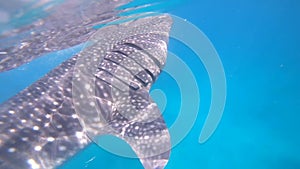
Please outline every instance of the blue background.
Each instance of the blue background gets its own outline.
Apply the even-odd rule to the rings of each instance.
[[[220,0],[203,1],[189,0],[167,11],[173,14],[179,16],[191,22],[204,32],[212,42],[219,54],[225,70],[227,82],[227,97],[225,110],[222,120],[213,136],[204,144],[198,144],[198,137],[209,109],[210,99],[210,88],[209,79],[204,67],[199,60],[192,60],[194,54],[180,46],[175,42],[171,40],[168,49],[181,57],[190,67],[196,76],[201,95],[200,112],[194,127],[184,140],[172,150],[171,157],[166,169],[181,169],[185,168],[194,169],[256,169],[300,169],[300,138],[299,134],[300,124],[300,40],[300,1],[267,0],[263,1],[256,0],[246,1],[230,0],[226,1]],[[100,150],[95,145],[91,145],[62,168],[72,168],[95,156],[95,159],[84,165],[88,168],[112,168],[116,169],[127,168],[142,168],[138,161],[115,156]],[[153,88],[159,88],[165,91],[168,103],[164,114],[169,127],[175,119],[179,103],[178,92],[174,79],[163,73]]]
[[[243,0],[212,0],[208,1],[190,0],[187,1],[176,1],[172,3],[165,1],[164,5],[151,8],[146,10],[156,10],[169,12],[191,22],[204,32],[212,42],[219,54],[225,70],[227,83],[227,97],[225,110],[222,120],[214,134],[205,144],[198,144],[198,138],[209,109],[211,96],[209,79],[206,70],[200,61],[195,59],[194,53],[185,47],[171,40],[168,49],[181,57],[189,66],[196,76],[198,85],[201,92],[201,99],[199,115],[194,126],[185,139],[172,150],[171,157],[166,169],[254,169],[300,169],[300,137],[299,133],[300,125],[300,40],[300,1],[294,0]],[[143,167],[137,159],[128,159],[111,154],[101,149],[96,144],[92,144],[59,168],[64,169],[82,168],[91,169],[125,169],[142,169]],[[164,91],[168,101],[164,114],[168,127],[172,124],[177,116],[180,101],[178,88],[175,80],[165,73],[162,74],[152,89],[158,88]],[[138,0],[139,4],[154,2],[149,0],[144,2]],[[0,78],[2,86],[5,78]]]

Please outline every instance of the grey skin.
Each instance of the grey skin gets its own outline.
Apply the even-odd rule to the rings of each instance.
[[[104,134],[111,134],[127,142],[134,151],[142,163],[145,169],[163,169],[168,162],[170,151],[170,136],[164,121],[157,106],[151,99],[149,95],[149,89],[157,78],[166,61],[168,36],[172,22],[171,18],[167,14],[139,19],[129,22],[103,28],[96,32],[90,40],[90,44],[82,52],[63,63],[41,79],[0,106],[0,168],[10,169],[49,168],[55,168],[82,149],[89,143],[93,141],[100,145],[96,138]]]
[[[112,21],[118,19],[118,14],[123,11],[114,9],[129,2],[129,0],[120,0],[116,1],[108,0],[91,0],[87,1],[77,0],[66,0],[38,1],[34,2],[30,1],[26,2],[22,0],[11,0],[9,1],[0,1],[0,7],[12,15],[11,17],[15,17],[11,23],[0,24],[0,28],[4,28],[5,32],[0,32],[0,72],[7,71],[29,62],[34,59],[49,52],[53,52],[68,48],[85,42],[96,30],[92,28],[94,26]],[[17,19],[23,12],[25,17]],[[26,23],[29,18],[33,18],[32,22]],[[13,15],[15,11],[19,11],[16,16]],[[17,25],[18,21],[22,24]]]

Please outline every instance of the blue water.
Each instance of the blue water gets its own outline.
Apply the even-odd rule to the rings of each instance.
[[[212,42],[218,52],[223,64],[226,75],[227,85],[227,94],[226,105],[223,117],[217,129],[210,139],[203,144],[199,144],[198,139],[210,106],[211,92],[209,78],[203,65],[191,50],[174,40],[170,40],[169,50],[181,57],[190,68],[196,77],[201,96],[200,108],[198,116],[192,129],[182,142],[172,149],[170,160],[166,169],[281,169],[300,169],[300,137],[299,133],[300,125],[300,22],[300,1],[294,0],[267,0],[263,1],[253,0],[247,0],[243,1],[233,0],[224,1],[220,0],[205,1],[189,0],[173,8],[168,8],[168,12],[188,20],[204,32]],[[139,169],[143,168],[138,160],[121,157],[111,154],[101,149],[96,144],[92,144],[62,166],[61,169],[85,168],[90,169],[125,169]],[[163,72],[152,89],[161,89],[166,96],[167,100],[164,116],[169,127],[175,121],[179,111],[180,99],[178,86],[172,77]]]
[[[0,103],[1,103],[15,95],[41,78],[46,74],[59,65],[62,61],[66,60],[82,50],[84,43],[58,52],[54,52],[46,54],[26,64],[22,65],[15,69],[8,71],[0,73],[0,81],[3,83],[0,83],[0,94],[1,92]]]
[[[186,2],[181,6],[171,10],[170,13],[186,19],[194,24],[204,32],[213,43],[219,54],[225,70],[227,83],[227,97],[225,111],[220,124],[212,137],[204,144],[198,144],[198,138],[209,108],[211,94],[208,75],[200,61],[193,57],[193,53],[181,47],[174,41],[170,41],[169,50],[177,54],[189,65],[196,77],[201,93],[200,111],[194,127],[181,143],[172,149],[171,157],[166,169],[254,169],[296,169],[300,168],[300,137],[299,133],[300,125],[300,53],[299,49],[300,39],[300,1],[282,1],[278,0],[266,1],[224,1],[220,0],[204,1],[191,0]],[[108,168],[121,169],[126,168],[135,169],[142,168],[138,160],[128,159],[109,154],[93,145],[91,145],[63,167],[64,169],[82,166],[90,169],[99,168]],[[169,126],[174,122],[180,101],[175,81],[164,72],[158,80],[153,88],[161,88],[166,95],[168,103],[164,115]],[[96,158],[88,163],[84,162],[94,157]]]

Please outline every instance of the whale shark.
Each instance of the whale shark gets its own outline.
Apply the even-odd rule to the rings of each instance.
[[[11,169],[23,169],[56,168],[85,147],[89,143],[94,142],[101,146],[97,138],[107,134],[117,137],[128,143],[141,162],[145,169],[163,169],[169,160],[171,143],[169,132],[159,109],[149,95],[149,91],[152,85],[158,77],[166,62],[168,38],[172,23],[171,17],[165,14],[137,19],[116,25],[110,25],[96,31],[90,38],[86,47],[80,52],[57,67],[40,79],[10,99],[0,105],[0,168]]]

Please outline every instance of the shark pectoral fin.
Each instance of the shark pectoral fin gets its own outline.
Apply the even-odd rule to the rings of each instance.
[[[72,92],[74,106],[83,127],[89,138],[101,147],[111,152],[120,156],[131,157],[138,157],[142,163],[145,169],[163,169],[168,162],[170,151],[170,136],[166,125],[157,106],[150,97],[149,90],[159,75],[166,61],[167,53],[167,44],[172,20],[170,16],[165,15],[143,18],[123,24],[105,27],[95,33],[95,34],[90,40],[94,43],[78,54],[79,58],[74,69],[73,88]],[[105,143],[99,141],[99,136],[107,134],[115,136],[122,139],[130,145],[136,156],[128,156],[128,152],[121,152],[114,149],[117,145],[104,146]]]
[[[145,119],[141,121],[134,121],[130,122],[127,126],[128,126],[124,131],[126,132],[120,137],[130,145],[135,152],[138,157],[143,165],[145,169],[163,169],[169,160],[170,152],[171,145],[169,132],[166,125],[156,104],[152,103],[144,110],[140,112],[143,114],[147,114],[148,117],[144,117]]]
[[[169,132],[158,107],[152,100],[149,95],[148,91],[142,89],[138,90],[132,90],[128,93],[118,93],[119,97],[115,97],[115,101],[112,105],[113,109],[110,109],[112,115],[107,117],[105,111],[109,110],[104,108],[108,104],[103,104],[104,99],[99,99],[99,107],[101,108],[102,122],[103,125],[96,131],[98,134],[95,133],[91,138],[96,144],[110,152],[124,157],[139,158],[145,169],[163,169],[169,160],[170,150],[171,145]],[[101,142],[100,136],[106,134],[113,135],[125,141],[132,149],[136,155],[130,153],[123,150],[116,150],[114,143]]]

